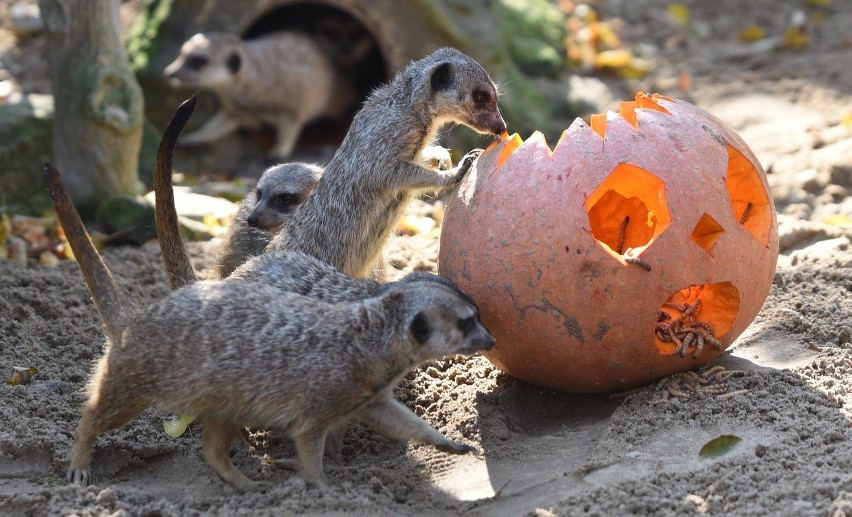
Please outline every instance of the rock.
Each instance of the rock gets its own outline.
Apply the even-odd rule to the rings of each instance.
[[[205,216],[211,215],[219,219],[223,219],[231,217],[235,215],[238,208],[237,204],[222,198],[205,195],[193,192],[190,187],[182,187],[178,186],[174,187],[175,207],[179,216],[184,217],[198,221],[202,221]],[[155,198],[154,193],[150,192],[144,196],[145,200],[149,203],[153,205]]]
[[[16,3],[10,7],[9,13],[10,17],[10,23],[9,30],[19,38],[24,38],[32,36],[41,32],[43,27],[39,6],[35,4]]]
[[[19,102],[0,104],[0,163],[4,164],[0,177],[0,190],[3,194],[3,200],[9,213],[38,215],[52,205],[42,182],[42,164],[46,161],[51,161],[53,153],[52,137],[53,99],[51,95],[31,94],[23,97]]]
[[[121,196],[103,201],[98,208],[96,216],[97,223],[109,234],[106,240],[107,244],[120,244],[127,243],[139,245],[156,236],[154,206],[143,199]]]

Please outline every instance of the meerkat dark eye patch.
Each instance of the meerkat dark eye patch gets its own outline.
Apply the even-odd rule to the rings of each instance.
[[[484,106],[489,103],[490,99],[490,95],[486,92],[482,90],[476,90],[471,97],[473,101],[476,106],[480,107]]]
[[[239,55],[235,53],[233,53],[228,57],[226,65],[231,73],[237,73],[241,66],[241,59]]]
[[[186,58],[184,66],[192,70],[199,70],[204,67],[209,63],[208,58],[201,56],[190,56]]]
[[[430,80],[431,87],[434,92],[442,91],[448,89],[452,84],[453,80],[452,69],[450,63],[443,63],[433,70]]]
[[[288,207],[298,202],[298,195],[291,193],[282,193],[275,196],[274,201],[276,205]]]
[[[458,328],[465,334],[469,333],[475,329],[477,325],[476,316],[472,316],[467,318],[461,319],[458,322]]]
[[[418,343],[423,344],[429,339],[431,332],[427,318],[421,311],[415,316],[410,325],[410,332],[412,336]]]

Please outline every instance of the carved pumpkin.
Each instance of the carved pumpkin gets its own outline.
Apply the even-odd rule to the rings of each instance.
[[[442,229],[439,259],[439,272],[455,281],[478,302],[484,323],[498,340],[485,357],[512,376],[539,386],[579,393],[598,393],[633,387],[678,371],[696,368],[720,355],[756,317],[770,289],[778,253],[777,219],[761,165],[741,138],[720,120],[685,101],[639,93],[635,101],[622,103],[620,113],[592,116],[590,126],[578,119],[566,130],[552,152],[539,132],[523,142],[516,134],[485,150],[449,201]]]

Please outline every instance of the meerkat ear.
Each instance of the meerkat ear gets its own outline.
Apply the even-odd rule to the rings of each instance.
[[[428,340],[431,334],[431,329],[427,317],[422,312],[418,312],[410,323],[409,328],[411,335],[418,343],[423,344]]]
[[[233,52],[228,58],[226,64],[227,67],[232,74],[236,74],[241,67],[241,57],[237,52]]]
[[[453,84],[453,72],[450,63],[446,62],[440,64],[432,70],[430,77],[431,88],[433,92],[437,92],[445,90]]]

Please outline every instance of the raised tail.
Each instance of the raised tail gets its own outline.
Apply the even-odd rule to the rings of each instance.
[[[196,104],[197,94],[193,95],[178,107],[165,129],[159,145],[155,168],[153,172],[153,180],[155,195],[156,225],[164,264],[172,290],[196,282],[198,279],[192,266],[182,236],[175,207],[172,183],[172,162],[176,140],[192,113]]]
[[[44,181],[54,205],[61,225],[83,275],[97,309],[110,339],[114,343],[119,341],[126,322],[130,307],[121,303],[117,286],[109,269],[94,246],[64,185],[57,169],[51,163],[46,163],[44,169]]]

